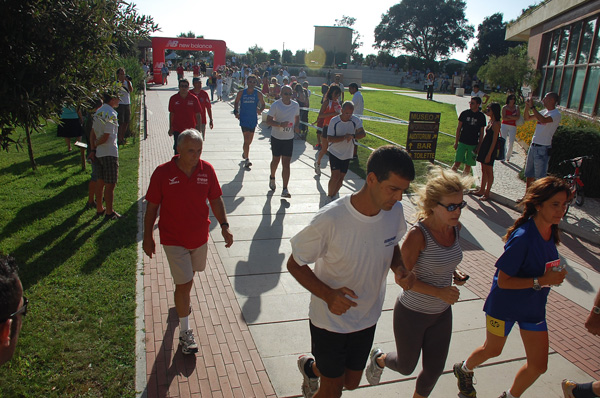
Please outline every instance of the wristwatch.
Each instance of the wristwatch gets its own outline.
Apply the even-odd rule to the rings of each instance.
[[[600,315],[600,307],[596,306],[594,306],[592,310],[593,313],[599,315]]]
[[[534,277],[533,280],[533,289],[537,291],[541,290],[541,286],[537,277]]]

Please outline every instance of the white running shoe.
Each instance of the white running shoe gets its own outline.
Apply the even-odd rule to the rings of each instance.
[[[315,161],[314,164],[314,169],[317,176],[320,176],[321,174],[320,166],[318,162]]]
[[[367,367],[365,374],[366,378],[370,385],[375,385],[379,384],[381,376],[383,372],[384,368],[382,368],[378,365],[376,360],[379,356],[383,354],[382,350],[378,348],[373,348],[370,354],[370,361]]]
[[[180,332],[179,341],[179,345],[181,345],[183,354],[193,354],[198,352],[198,346],[195,341],[194,336],[192,329],[188,329],[188,330]]]
[[[276,187],[275,180],[275,178],[271,178],[270,176],[269,183],[269,188],[273,191],[275,191]]]
[[[307,398],[311,398],[315,395],[318,390],[319,386],[319,379],[309,377],[305,372],[305,365],[308,361],[312,359],[309,355],[301,355],[298,359],[297,364],[300,372],[303,376],[302,391],[303,397]]]

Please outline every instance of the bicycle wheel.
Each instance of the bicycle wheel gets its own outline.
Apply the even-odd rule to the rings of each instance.
[[[585,198],[584,194],[583,187],[576,185],[575,196],[575,203],[576,205],[581,207],[584,203]]]

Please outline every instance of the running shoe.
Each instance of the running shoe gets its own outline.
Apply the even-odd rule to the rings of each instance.
[[[454,364],[453,369],[454,374],[457,379],[457,383],[459,390],[461,394],[468,398],[476,398],[476,391],[473,386],[473,372],[465,372],[462,368],[462,362]]]
[[[195,341],[193,332],[190,328],[188,330],[180,332],[179,343],[182,347],[182,353],[187,355],[188,354],[193,354],[198,352],[198,346]]]
[[[281,197],[287,198],[291,198],[291,194],[289,192],[287,188],[285,188],[282,190]]]
[[[252,164],[249,159],[250,158],[246,158],[244,163],[244,167],[248,168],[248,167],[252,166]]]
[[[575,398],[573,391],[577,386],[577,383],[567,379],[563,379],[562,383],[561,384],[564,396],[564,398]]]
[[[384,368],[382,368],[377,364],[376,360],[379,356],[383,355],[383,351],[378,348],[373,348],[370,354],[370,361],[367,367],[365,374],[366,378],[370,385],[375,385],[379,384],[381,376],[383,372]]]
[[[310,356],[306,355],[301,355],[298,359],[297,363],[299,370],[303,377],[302,390],[303,397],[307,398],[311,398],[315,395],[318,390],[319,386],[319,378],[312,378],[307,375],[305,371],[305,366],[307,362],[313,360]]]
[[[270,177],[269,182],[269,188],[273,191],[275,191],[276,187],[275,181],[275,177]]]
[[[320,165],[316,160],[314,163],[314,169],[317,176],[320,176],[321,174]]]

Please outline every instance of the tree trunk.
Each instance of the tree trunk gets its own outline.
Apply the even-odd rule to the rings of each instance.
[[[34,158],[33,149],[31,139],[31,129],[29,125],[30,124],[25,124],[25,129],[28,148],[28,152],[32,169],[37,171],[37,165]]]

